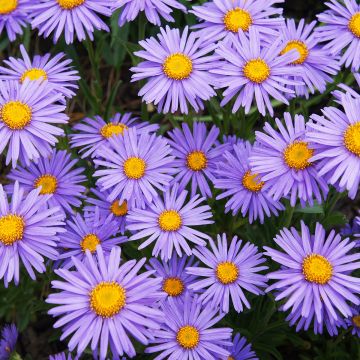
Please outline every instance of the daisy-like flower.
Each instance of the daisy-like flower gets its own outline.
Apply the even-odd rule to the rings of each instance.
[[[230,356],[226,358],[224,356],[223,360],[258,360],[255,353],[251,348],[251,344],[247,343],[247,341],[245,337],[240,337],[242,336],[238,333],[234,336],[233,341],[233,345],[231,346],[226,349],[230,351]]]
[[[274,4],[283,3],[285,0],[215,0],[204,3],[202,6],[193,6],[192,13],[202,22],[193,28],[200,29],[198,34],[208,40],[215,41],[223,39],[230,39],[240,31],[247,33],[250,28],[255,28],[265,40],[272,41],[275,37],[279,36],[279,31],[284,25],[284,20],[281,16],[284,9],[272,7]]]
[[[358,140],[360,136],[360,98],[355,99],[350,94],[342,95],[341,103],[343,110],[333,107],[327,107],[322,110],[323,116],[315,114],[311,116],[311,121],[307,123],[307,129],[306,140],[315,153],[309,160],[313,162],[318,161],[317,167],[319,176],[323,176],[331,184],[339,188],[340,191],[348,190],[350,199],[355,198],[360,182],[360,144]]]
[[[127,229],[135,233],[128,240],[137,240],[147,238],[139,247],[139,251],[154,242],[155,244],[152,254],[157,257],[160,254],[161,259],[168,260],[172,257],[174,248],[178,256],[182,257],[183,252],[188,255],[192,255],[192,250],[188,243],[190,242],[200,246],[206,246],[206,240],[211,240],[208,235],[192,228],[194,226],[204,225],[213,223],[211,210],[208,205],[200,205],[206,198],[200,198],[199,194],[192,197],[186,203],[187,191],[185,190],[179,192],[179,186],[176,184],[164,191],[164,200],[159,197],[154,198],[152,203],[144,210],[135,208],[129,211]]]
[[[230,308],[230,298],[236,311],[239,312],[243,311],[244,307],[250,308],[250,304],[246,298],[243,289],[257,295],[264,293],[260,288],[266,287],[266,276],[257,273],[267,269],[269,267],[260,265],[266,261],[259,252],[257,247],[250,243],[245,243],[234,236],[229,247],[227,241],[226,234],[217,235],[217,246],[211,238],[210,241],[211,251],[205,247],[194,249],[193,253],[206,267],[187,267],[186,273],[206,278],[190,284],[190,288],[196,291],[205,290],[198,299],[205,304],[210,304],[211,308],[218,309],[228,314]]]
[[[316,25],[316,20],[309,24],[305,24],[305,20],[301,19],[297,27],[293,19],[287,19],[286,24],[281,30],[285,45],[281,52],[283,54],[294,49],[298,52],[299,56],[297,60],[293,61],[291,65],[302,71],[299,79],[303,81],[305,85],[294,85],[296,95],[308,97],[310,93],[314,93],[316,89],[322,94],[326,89],[326,84],[333,81],[332,76],[336,75],[340,69],[337,58],[329,53],[329,51],[318,45],[319,39],[315,37],[313,30]]]
[[[214,328],[213,326],[223,318],[225,314],[218,314],[217,310],[202,306],[198,300],[197,296],[192,297],[188,291],[183,301],[176,301],[172,298],[162,304],[166,322],[162,325],[161,330],[156,330],[153,332],[155,339],[150,342],[152,344],[144,351],[147,353],[162,352],[153,360],[170,359],[179,359],[183,360],[200,359],[215,360],[223,356],[229,356],[230,352],[223,347],[227,346],[231,346],[231,337],[232,329],[228,328]]]
[[[352,308],[352,315],[348,318],[345,319],[345,322],[347,326],[351,328],[351,333],[360,337],[360,306],[358,306]]]
[[[53,260],[57,259],[58,253],[56,249],[58,238],[57,234],[64,231],[62,222],[63,216],[59,211],[59,208],[55,207],[45,210],[46,204],[51,195],[40,196],[40,189],[35,189],[25,196],[24,191],[16,181],[10,203],[6,193],[0,184],[0,279],[4,279],[5,287],[13,280],[17,286],[19,281],[20,262],[23,264],[30,277],[35,281],[36,277],[33,268],[40,273],[45,272],[44,256]]]
[[[275,297],[276,301],[284,300],[283,311],[291,310],[291,314],[295,315],[298,310],[303,318],[310,318],[314,312],[314,321],[320,323],[324,321],[324,310],[329,316],[329,322],[333,324],[339,319],[338,313],[345,317],[350,317],[352,313],[349,303],[360,305],[360,282],[359,278],[351,276],[351,272],[360,267],[360,253],[349,254],[356,244],[348,239],[341,240],[341,236],[332,230],[327,237],[321,224],[317,223],[314,235],[310,234],[309,228],[301,221],[301,234],[294,228],[288,229],[284,228],[274,239],[276,243],[283,251],[276,250],[269,247],[264,247],[268,256],[281,265],[279,270],[267,274],[268,279],[276,280],[266,291],[276,290]]]
[[[129,70],[135,73],[132,76],[132,81],[136,81],[148,79],[147,83],[142,88],[139,93],[143,98],[146,103],[153,103],[158,106],[158,111],[164,113],[180,111],[182,113],[188,113],[189,105],[197,112],[204,108],[203,101],[209,100],[215,93],[211,85],[213,82],[213,76],[208,72],[211,66],[212,56],[205,56],[213,51],[216,46],[215,44],[204,44],[202,39],[195,32],[188,34],[188,27],[186,27],[181,35],[179,29],[171,29],[167,26],[165,30],[162,27],[157,41],[154,37],[138,42],[145,49],[134,53],[135,55],[146,60]]]
[[[207,133],[206,124],[199,122],[193,122],[193,133],[186,123],[182,123],[182,131],[177,128],[168,134],[171,139],[169,142],[173,149],[173,153],[176,157],[174,164],[178,170],[174,182],[179,182],[181,192],[191,181],[191,195],[194,196],[198,188],[202,196],[207,197],[212,197],[212,193],[207,180],[214,180],[214,173],[217,167],[217,163],[221,158],[222,153],[229,148],[229,144],[220,145],[216,142],[219,134],[219,129],[214,126]]]
[[[140,122],[139,123],[138,118],[133,118],[131,113],[126,113],[122,115],[118,113],[108,122],[105,122],[102,117],[96,116],[93,118],[86,118],[80,123],[75,125],[73,128],[76,132],[69,135],[71,140],[70,143],[72,148],[80,148],[79,152],[80,152],[82,158],[84,158],[95,155],[97,150],[108,143],[108,139],[114,136],[121,135],[128,129],[134,127],[137,129],[138,134],[145,133],[151,133],[156,132],[160,127],[156,124],[150,124],[144,121]]]
[[[73,259],[74,257],[82,261],[85,257],[87,249],[91,254],[95,254],[98,246],[101,247],[103,253],[107,256],[113,247],[128,240],[125,236],[115,237],[118,232],[118,228],[117,223],[113,220],[111,216],[105,218],[101,216],[98,208],[96,208],[94,213],[90,216],[84,218],[79,214],[77,214],[67,221],[64,233],[59,236],[58,246],[62,251],[58,258],[60,260],[64,260],[61,268],[71,268],[74,264]]]
[[[319,41],[324,41],[328,42],[324,47],[324,49],[328,49],[332,55],[342,54],[340,61],[340,65],[345,65],[347,67],[351,67],[354,71],[358,71],[360,67],[360,60],[358,48],[360,43],[360,6],[356,0],[347,0],[343,1],[333,0],[324,3],[330,8],[317,16],[319,21],[325,25],[317,28],[316,30]]]
[[[293,85],[300,85],[304,84],[300,81],[290,79],[291,76],[301,76],[302,71],[295,67],[291,66],[291,62],[296,61],[299,57],[298,52],[294,49],[279,56],[284,47],[283,39],[279,37],[270,44],[264,47],[265,43],[260,37],[256,30],[250,28],[248,37],[242,31],[230,41],[224,41],[217,47],[215,51],[220,60],[214,63],[210,71],[217,75],[215,82],[218,88],[228,88],[223,92],[224,97],[221,103],[222,107],[235,97],[235,101],[231,111],[236,112],[242,106],[247,114],[250,110],[251,104],[255,101],[259,112],[264,116],[267,110],[272,117],[274,112],[271,103],[271,97],[283,103],[288,104],[288,97],[293,97],[294,91],[291,87]]]
[[[29,20],[30,11],[29,10],[32,0],[2,0],[0,4],[0,35],[5,28],[9,41],[13,41],[16,39],[17,35],[21,35],[23,33],[23,29],[27,24]]]
[[[152,258],[149,260],[150,266],[145,266],[149,270],[156,270],[155,276],[158,276],[162,278],[162,290],[166,293],[168,297],[183,298],[189,289],[189,285],[193,283],[198,277],[185,273],[185,268],[192,266],[197,266],[199,262],[194,262],[194,258],[192,255],[191,257],[183,256],[180,259],[175,253],[168,262],[160,262],[157,258]]]
[[[18,332],[17,328],[14,323],[10,325],[6,325],[2,328],[0,338],[0,359],[2,360],[6,360],[10,359],[10,357],[15,348],[18,336]]]
[[[118,200],[121,205],[125,200],[132,206],[145,207],[145,201],[150,202],[158,195],[155,189],[163,191],[169,184],[172,179],[171,174],[175,171],[173,163],[174,157],[170,155],[172,151],[167,141],[163,137],[158,137],[154,134],[150,135],[146,133],[138,134],[136,129],[130,129],[125,132],[121,138],[117,137],[112,137],[108,139],[108,145],[101,148],[96,152],[99,159],[95,159],[95,164],[106,168],[97,170],[94,175],[99,177],[98,183],[102,191],[109,189],[111,191],[107,199],[110,201]]]
[[[121,8],[121,13],[119,19],[119,26],[123,26],[127,22],[133,21],[139,14],[140,12],[144,11],[148,21],[153,24],[159,26],[161,25],[161,17],[165,19],[168,22],[173,22],[174,20],[171,14],[173,11],[173,9],[178,9],[186,13],[186,7],[176,0],[114,0],[114,4],[113,6],[114,10]]]
[[[249,157],[252,153],[252,145],[248,142],[233,145],[232,151],[226,151],[223,155],[222,160],[218,161],[218,168],[215,173],[216,180],[213,180],[215,188],[225,191],[216,197],[217,200],[230,197],[225,206],[225,213],[232,211],[234,216],[240,211],[243,217],[248,216],[250,223],[258,219],[263,224],[265,216],[270,217],[272,213],[277,216],[279,211],[285,209],[283,205],[278,201],[274,200],[268,193],[269,185],[261,179],[261,177],[250,168],[249,161]]]
[[[111,251],[109,257],[105,259],[102,249],[97,247],[97,261],[88,250],[86,254],[86,261],[81,262],[74,256],[73,261],[76,267],[76,272],[63,269],[54,270],[64,280],[58,281],[52,281],[52,287],[61,291],[57,293],[50,294],[46,302],[58,305],[50,310],[48,314],[61,317],[54,325],[55,328],[63,327],[62,340],[72,334],[68,345],[71,352],[77,347],[77,354],[80,356],[89,344],[93,353],[99,350],[99,359],[105,360],[109,345],[114,359],[125,354],[133,358],[136,354],[131,337],[147,346],[149,338],[153,338],[153,332],[159,329],[163,318],[163,312],[156,308],[155,304],[162,295],[160,278],[150,278],[154,271],[148,271],[137,274],[144,264],[146,259],[126,261],[120,266],[120,248],[114,247]]]
[[[37,55],[31,60],[24,46],[20,44],[20,51],[22,55],[22,59],[16,59],[12,57],[3,61],[8,67],[0,67],[0,80],[15,80],[22,83],[27,79],[32,80],[47,80],[50,85],[53,85],[57,92],[61,92],[66,98],[71,98],[75,95],[74,91],[78,89],[77,80],[79,80],[78,71],[74,69],[70,66],[72,60],[68,59],[64,59],[65,53],[60,53],[51,59],[50,53],[43,56]]]
[[[262,179],[269,185],[268,193],[277,200],[283,197],[290,197],[291,206],[295,206],[297,199],[299,199],[303,207],[308,203],[312,206],[314,196],[319,203],[327,196],[328,188],[326,181],[319,175],[315,166],[310,160],[314,155],[314,151],[305,140],[305,121],[303,115],[295,115],[293,121],[290,113],[284,113],[285,124],[282,123],[280,119],[276,118],[275,120],[278,131],[275,130],[269,123],[265,123],[264,132],[256,131],[256,144],[250,157],[250,165],[252,170],[260,175]]]
[[[55,136],[59,136],[64,134],[64,130],[53,125],[58,124],[65,124],[69,118],[63,113],[65,106],[57,103],[63,98],[61,93],[54,92],[52,87],[45,81],[31,81],[27,78],[22,85],[15,81],[0,81],[0,137],[2,140],[0,144],[0,155],[7,146],[6,164],[12,162],[12,166],[15,167],[19,158],[25,163],[50,153],[51,147],[55,145],[58,141]]]
[[[53,194],[48,201],[49,208],[56,206],[69,213],[73,212],[72,207],[79,207],[81,204],[81,199],[84,198],[83,194],[86,188],[79,184],[84,182],[87,178],[83,174],[84,168],[73,168],[77,162],[76,158],[72,160],[70,154],[65,151],[59,151],[53,150],[49,157],[41,157],[36,164],[33,162],[26,168],[18,166],[9,173],[8,178],[19,183],[26,191],[30,191],[35,188],[41,188],[40,193],[42,195]],[[11,191],[12,186],[8,187]]]

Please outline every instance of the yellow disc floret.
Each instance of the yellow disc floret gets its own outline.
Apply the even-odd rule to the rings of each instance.
[[[243,72],[244,76],[254,83],[258,83],[259,84],[263,82],[269,78],[270,74],[270,68],[267,63],[263,60],[259,58],[255,59],[253,59],[248,61],[243,68]]]
[[[298,170],[302,170],[310,166],[311,162],[308,160],[313,156],[314,150],[309,148],[307,143],[302,141],[297,141],[287,146],[283,153],[283,157],[286,164],[291,168]]]
[[[40,194],[44,195],[45,194],[54,194],[57,188],[57,178],[54,176],[50,174],[46,174],[37,178],[34,183],[34,187],[36,188],[41,187]]]
[[[351,18],[348,24],[348,27],[352,34],[355,36],[360,38],[360,12],[356,12]]]
[[[348,151],[360,157],[360,122],[357,122],[357,123],[349,125],[344,134],[344,144]]]
[[[297,40],[292,40],[294,41],[289,41],[285,47],[281,52],[280,54],[282,55],[294,49],[298,51],[299,57],[298,59],[292,62],[292,64],[303,64],[306,60],[309,54],[309,51],[306,44],[304,42]]]
[[[80,245],[83,251],[89,250],[92,254],[93,253],[96,251],[96,246],[100,244],[100,240],[97,235],[93,234],[88,234],[83,237],[81,242]]]
[[[192,61],[190,57],[184,54],[180,53],[175,53],[168,56],[165,60],[163,64],[163,70],[167,77],[171,79],[177,80],[181,80],[185,79],[189,77],[192,71],[193,67]]]
[[[17,241],[22,240],[25,227],[25,223],[22,217],[18,215],[14,214],[10,214],[0,217],[0,242],[5,245],[11,245]]]
[[[101,128],[100,132],[103,137],[108,138],[112,137],[114,135],[123,135],[124,131],[129,128],[124,124],[120,123],[117,124],[109,123],[108,123]]]
[[[244,175],[242,179],[242,185],[248,190],[252,192],[259,192],[263,187],[265,183],[262,181],[260,179],[259,175],[256,173],[251,173],[251,171],[247,171]]]
[[[135,180],[139,179],[143,177],[145,173],[146,165],[145,161],[143,159],[136,157],[129,157],[124,163],[123,167],[125,175],[130,179],[134,179]]]
[[[177,211],[173,210],[165,210],[159,215],[158,222],[159,225],[162,231],[175,231],[179,230],[182,224],[182,220],[180,215]]]
[[[57,0],[58,3],[61,8],[65,10],[71,10],[83,4],[86,0]]]
[[[127,202],[126,200],[122,202],[122,205],[118,200],[114,200],[110,207],[110,209],[111,213],[116,216],[119,217],[125,216],[127,214],[128,210]]]
[[[192,349],[196,348],[199,343],[200,339],[200,335],[199,331],[193,326],[187,325],[180,328],[177,333],[176,339],[179,345],[186,349]]]
[[[18,4],[18,0],[0,0],[0,15],[5,15],[10,13],[17,9]]]
[[[216,272],[216,276],[219,281],[223,284],[225,285],[233,283],[238,279],[239,274],[239,270],[237,266],[232,262],[226,261],[227,262],[222,262],[217,265]]]
[[[331,278],[333,269],[331,264],[328,259],[321,255],[317,254],[312,254],[304,258],[302,265],[302,271],[304,276],[307,281],[323,285],[327,283]]]
[[[248,31],[253,21],[251,16],[249,12],[243,9],[236,7],[236,8],[228,11],[225,15],[223,19],[223,20],[226,30],[236,33],[237,33],[240,28],[244,31]]]
[[[183,293],[184,289],[184,285],[181,279],[177,277],[170,277],[166,279],[165,279],[163,283],[162,290],[168,294],[170,296],[175,297],[179,296]]]
[[[192,170],[195,171],[200,171],[206,168],[207,166],[207,159],[205,154],[201,151],[193,151],[187,155],[186,162],[187,167]]]
[[[356,315],[352,317],[352,321],[354,325],[355,326],[359,328],[360,328],[360,315]]]
[[[30,107],[26,104],[20,101],[9,101],[2,106],[0,110],[0,119],[4,122],[6,126],[12,130],[20,130],[27,126],[30,122],[32,117],[32,111]]]
[[[25,71],[22,75],[20,79],[20,83],[22,83],[27,79],[31,80],[32,81],[42,79],[42,80],[46,80],[48,79],[46,71],[42,69],[38,68],[33,68]]]

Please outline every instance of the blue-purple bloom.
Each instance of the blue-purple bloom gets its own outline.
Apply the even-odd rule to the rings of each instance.
[[[347,326],[351,328],[351,333],[360,337],[360,306],[356,306],[351,309],[352,311],[352,315],[348,318],[345,319],[345,322]]]
[[[246,338],[241,336],[238,332],[234,337],[233,340],[233,344],[231,347],[225,348],[230,351],[230,356],[226,358],[223,358],[223,360],[258,360],[258,359],[255,353],[251,348],[251,344],[247,342]]]
[[[0,340],[0,359],[2,360],[6,360],[10,359],[11,354],[15,349],[16,344],[18,336],[18,332],[17,328],[14,323],[10,325],[6,325],[1,329]]]

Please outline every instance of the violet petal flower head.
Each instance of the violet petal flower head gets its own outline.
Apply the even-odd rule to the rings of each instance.
[[[346,322],[347,327],[351,328],[351,331],[352,335],[358,335],[356,336],[360,337],[360,306],[357,306],[352,308],[352,315],[349,317],[345,319],[345,324]]]
[[[6,360],[10,359],[11,354],[15,349],[16,344],[18,337],[18,332],[17,328],[14,323],[10,325],[6,325],[1,329],[0,340],[0,359],[2,360]]]
[[[231,347],[225,348],[230,351],[230,356],[222,359],[223,360],[259,360],[256,355],[254,351],[252,351],[251,346],[251,344],[247,342],[246,338],[241,336],[238,332],[233,338],[233,344]]]

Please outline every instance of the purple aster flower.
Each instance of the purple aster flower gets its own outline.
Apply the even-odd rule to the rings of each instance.
[[[0,81],[0,137],[2,140],[0,144],[0,155],[7,146],[6,164],[12,162],[12,166],[15,167],[19,158],[24,162],[28,164],[30,160],[35,160],[50,153],[51,149],[58,141],[55,136],[59,136],[64,134],[64,130],[53,125],[62,124],[67,123],[68,117],[63,112],[66,106],[56,103],[62,99],[61,93],[54,92],[52,87],[45,81],[31,81],[26,79],[22,85],[15,81]]]
[[[279,36],[279,31],[284,25],[284,20],[281,16],[284,9],[272,7],[274,4],[283,3],[285,0],[215,0],[204,3],[202,6],[193,6],[193,10],[189,11],[197,16],[201,23],[193,27],[199,30],[199,35],[212,42],[223,39],[230,39],[240,31],[247,33],[251,27],[256,29],[263,38],[268,41],[272,41],[275,37]]]
[[[136,129],[130,129],[121,136],[109,138],[107,146],[101,147],[97,152],[98,159],[95,160],[95,164],[105,168],[96,171],[94,175],[99,177],[98,184],[102,191],[109,189],[111,191],[107,199],[110,201],[118,200],[121,204],[126,200],[131,206],[145,207],[145,201],[150,202],[158,195],[155,189],[163,191],[169,184],[172,179],[171,175],[175,171],[173,163],[174,157],[170,155],[172,151],[167,141],[163,137],[158,137],[154,134],[150,135],[146,133],[142,133],[138,134]]]
[[[205,123],[193,122],[193,133],[186,123],[182,123],[182,131],[177,128],[168,134],[171,139],[169,142],[173,149],[173,153],[176,157],[175,161],[173,162],[177,169],[177,174],[173,182],[179,182],[181,192],[191,181],[191,195],[194,196],[198,188],[202,196],[207,197],[212,197],[212,193],[207,180],[214,180],[214,173],[217,167],[217,163],[221,158],[222,153],[229,148],[229,144],[220,145],[216,142],[219,134],[219,129],[213,125],[208,133]]]
[[[212,56],[205,56],[213,51],[216,45],[212,44],[205,45],[195,32],[188,34],[188,27],[185,28],[181,35],[179,29],[171,29],[167,26],[165,30],[162,27],[157,41],[154,37],[138,42],[145,49],[134,53],[135,55],[146,60],[129,70],[135,73],[132,76],[132,81],[136,81],[147,79],[149,80],[142,88],[139,93],[143,98],[146,103],[153,103],[158,106],[158,111],[166,113],[179,111],[188,114],[188,104],[197,111],[204,108],[203,101],[209,100],[215,93],[211,85],[213,82],[213,76],[208,72],[211,66]]]
[[[352,313],[350,317],[345,319],[345,322],[347,326],[351,328],[351,333],[360,337],[360,306],[359,306],[351,308],[352,312]]]
[[[279,270],[267,274],[267,278],[277,280],[266,291],[276,290],[276,301],[284,300],[283,311],[291,310],[291,314],[295,316],[298,310],[303,318],[309,318],[314,316],[314,322],[321,323],[325,320],[324,311],[329,317],[329,323],[334,324],[339,318],[339,313],[346,317],[351,316],[351,310],[349,302],[359,306],[360,279],[352,276],[351,272],[360,267],[360,253],[349,254],[356,244],[348,239],[341,240],[341,236],[332,230],[327,237],[321,224],[317,223],[314,235],[310,234],[309,228],[301,221],[301,234],[294,228],[288,229],[284,228],[274,239],[276,243],[284,252],[268,247],[264,247],[268,256],[281,265]]]
[[[285,45],[281,52],[282,55],[291,50],[297,50],[299,57],[290,64],[301,71],[301,76],[291,78],[302,80],[305,85],[294,85],[295,92],[299,96],[304,96],[308,99],[309,93],[314,93],[316,89],[322,94],[326,89],[326,84],[333,81],[330,75],[335,76],[340,69],[337,58],[329,53],[329,51],[318,45],[319,39],[315,37],[313,30],[316,25],[316,20],[309,24],[305,24],[305,20],[301,19],[297,27],[293,19],[287,19],[286,24],[281,30]]]
[[[145,349],[145,353],[162,352],[153,360],[160,360],[165,358],[186,360],[199,359],[215,360],[222,356],[229,356],[229,351],[224,348],[226,346],[231,346],[231,337],[232,329],[228,328],[214,328],[213,326],[223,318],[225,314],[218,314],[218,310],[203,307],[196,296],[192,297],[188,291],[183,301],[176,301],[172,298],[162,304],[163,309],[166,321],[159,330],[154,331],[155,339],[150,342],[152,345]]]
[[[138,123],[138,118],[134,118],[131,113],[126,113],[123,115],[117,113],[109,122],[105,122],[100,116],[96,116],[93,118],[86,118],[80,123],[75,125],[73,129],[78,132],[69,135],[71,139],[70,143],[72,148],[80,147],[81,158],[84,158],[95,155],[97,150],[108,143],[108,139],[114,136],[121,135],[129,128],[136,127],[138,134],[145,133],[151,133],[155,132],[159,129],[159,125],[155,124],[150,124],[144,121]]]
[[[360,182],[360,144],[358,140],[360,137],[360,98],[354,99],[350,94],[342,95],[341,103],[343,110],[333,107],[327,107],[322,110],[323,116],[315,114],[311,116],[311,121],[307,123],[307,129],[306,140],[315,152],[314,156],[308,160],[312,162],[318,161],[317,167],[319,176],[323,176],[329,183],[335,186],[341,191],[348,190],[350,199],[355,198]]]
[[[32,19],[32,28],[39,28],[39,35],[43,35],[46,39],[54,31],[54,43],[56,43],[63,32],[65,36],[65,40],[67,44],[73,43],[75,34],[80,42],[85,40],[87,36],[93,41],[93,33],[95,29],[109,31],[109,29],[105,22],[98,15],[111,16],[112,12],[110,8],[111,2],[104,0],[40,0],[40,3],[31,5]]]
[[[100,350],[99,358],[102,360],[106,358],[109,345],[114,359],[125,354],[133,358],[136,354],[132,341],[129,336],[146,345],[153,336],[153,332],[160,328],[160,324],[163,320],[163,313],[155,307],[155,303],[162,297],[160,278],[150,278],[154,271],[148,271],[137,274],[144,264],[146,259],[144,258],[138,261],[133,260],[125,262],[120,266],[120,248],[114,247],[111,251],[110,256],[106,259],[99,245],[97,251],[97,262],[88,250],[86,254],[86,261],[80,262],[76,257],[72,259],[76,267],[76,272],[63,269],[54,270],[64,280],[58,281],[52,281],[52,287],[61,291],[50,295],[46,301],[51,304],[59,305],[50,310],[49,314],[60,317],[54,325],[55,328],[63,327],[62,340],[72,334],[68,344],[70,352],[77,348],[77,354],[80,356],[89,344],[93,352]]]
[[[155,244],[152,254],[154,257],[160,255],[161,259],[169,260],[172,257],[174,248],[181,258],[183,250],[186,255],[192,255],[192,250],[189,245],[188,242],[201,246],[206,246],[206,240],[210,240],[209,236],[197,230],[193,229],[194,226],[204,225],[213,223],[211,210],[208,205],[200,205],[205,199],[198,195],[192,196],[188,202],[186,202],[187,190],[179,191],[179,184],[175,184],[164,192],[163,199],[159,197],[154,198],[152,203],[144,210],[137,208],[130,210],[127,219],[127,229],[135,233],[128,240],[137,240],[147,238],[139,247],[139,251],[154,242]]]
[[[168,22],[173,22],[174,20],[171,14],[173,12],[173,8],[186,12],[186,7],[178,1],[174,0],[114,0],[113,10],[122,8],[122,10],[119,19],[119,26],[123,26],[127,22],[133,21],[139,14],[140,12],[144,11],[147,19],[151,23],[158,26],[162,25],[161,24],[161,17],[165,19]]]
[[[0,35],[5,28],[8,37],[10,41],[14,41],[17,35],[23,34],[23,30],[22,28],[26,26],[28,22],[30,13],[29,8],[33,0],[3,0],[0,5]]]
[[[257,247],[250,243],[245,243],[234,236],[229,246],[227,241],[226,234],[217,235],[217,246],[211,238],[210,241],[211,251],[205,247],[194,249],[192,253],[207,267],[187,267],[186,273],[206,278],[198,281],[190,285],[190,289],[197,291],[205,289],[199,298],[205,305],[210,304],[211,308],[219,309],[225,313],[228,313],[230,309],[230,300],[237,312],[242,312],[245,304],[245,308],[250,308],[250,304],[246,298],[243,289],[257,295],[264,293],[260,288],[266,286],[266,276],[256,273],[269,268],[266,266],[261,266],[265,261]]]
[[[302,71],[295,67],[291,66],[291,62],[295,61],[300,57],[296,50],[289,51],[279,56],[284,47],[283,39],[279,37],[266,47],[264,42],[260,37],[256,30],[250,28],[248,37],[242,32],[233,37],[233,41],[222,41],[215,51],[218,56],[219,61],[215,62],[209,71],[218,75],[215,81],[218,88],[228,88],[223,92],[224,97],[221,103],[222,107],[235,97],[235,101],[231,111],[236,112],[242,106],[247,114],[250,110],[251,104],[255,101],[259,112],[264,116],[267,110],[273,117],[273,110],[270,97],[275,99],[283,103],[288,104],[288,97],[293,97],[294,89],[285,86],[298,85],[302,85],[302,82],[290,79],[291,76],[300,76]]]
[[[44,256],[53,260],[57,259],[58,253],[56,249],[58,239],[57,234],[64,231],[62,222],[63,216],[59,211],[59,208],[55,207],[45,210],[46,204],[51,195],[40,196],[40,189],[34,189],[25,196],[25,191],[16,181],[10,203],[8,197],[1,184],[0,187],[0,279],[4,279],[5,288],[13,279],[17,286],[19,282],[19,276],[20,262],[23,264],[30,277],[35,281],[36,277],[33,268],[38,272],[42,273],[46,270],[44,262]]]
[[[16,344],[18,336],[18,332],[17,327],[13,324],[9,325],[6,325],[2,328],[0,338],[1,336],[0,343],[0,359],[2,360],[6,360],[10,359],[11,354],[15,349]]]
[[[223,358],[223,360],[258,360],[254,351],[251,350],[251,344],[247,343],[247,341],[245,337],[240,337],[242,336],[238,333],[234,336],[233,341],[233,345],[231,346],[226,349],[230,352],[230,356],[227,358]]]
[[[83,194],[86,188],[79,184],[87,180],[83,174],[84,168],[80,168],[72,169],[78,161],[75,159],[71,160],[71,155],[65,151],[59,151],[53,150],[50,157],[40,157],[37,163],[32,163],[26,168],[18,166],[9,173],[8,178],[19,183],[26,191],[30,191],[35,188],[41,188],[40,195],[52,194],[47,203],[50,208],[56,206],[69,213],[73,212],[71,206],[78,207],[81,205],[81,199],[84,198]],[[9,185],[9,190],[13,189],[13,185]]]
[[[303,206],[309,203],[312,207],[314,196],[320,204],[323,198],[327,198],[328,188],[326,181],[319,174],[313,163],[309,161],[314,154],[314,150],[309,147],[308,143],[304,141],[305,135],[305,121],[303,115],[295,115],[293,121],[290,113],[284,113],[285,124],[282,123],[280,119],[276,118],[275,120],[278,131],[273,128],[270,124],[266,122],[264,128],[264,132],[256,131],[256,144],[250,157],[250,164],[253,171],[261,176],[262,180],[266,182],[269,186],[268,193],[277,200],[283,197],[290,197],[291,206],[294,207],[298,198]]]
[[[344,93],[349,93],[352,97],[357,98],[359,98],[360,96],[359,92],[356,91],[351,87],[346,84],[342,83],[341,82],[338,86],[338,89],[333,91],[332,94],[335,98],[337,102],[341,103],[341,99]],[[360,87],[360,74],[358,73],[353,73],[355,79],[357,84],[358,88]]]
[[[252,152],[252,145],[247,141],[242,144],[233,145],[233,151],[227,151],[223,154],[223,158],[218,163],[218,169],[216,170],[214,184],[215,188],[225,190],[216,197],[217,200],[230,197],[225,206],[225,213],[232,211],[234,216],[240,211],[243,217],[248,216],[250,224],[257,219],[263,224],[265,215],[269,217],[273,214],[277,216],[279,211],[285,209],[283,205],[278,201],[274,200],[268,193],[269,185],[261,179],[261,177],[250,168],[249,162],[249,158]]]
[[[330,8],[317,16],[319,21],[326,25],[316,28],[318,40],[328,42],[324,47],[324,49],[328,49],[332,55],[342,54],[340,61],[340,65],[345,64],[346,67],[351,67],[354,71],[358,71],[360,67],[360,60],[358,47],[360,46],[360,5],[354,0],[336,1],[338,0],[331,0],[324,3]]]

